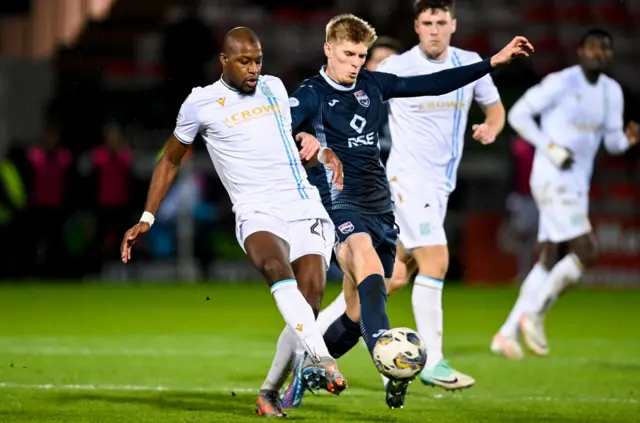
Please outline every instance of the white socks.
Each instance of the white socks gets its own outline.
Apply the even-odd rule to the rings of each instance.
[[[567,255],[552,268],[549,274],[547,281],[542,288],[535,300],[526,311],[537,315],[544,316],[557,299],[562,292],[570,285],[578,282],[583,272],[583,267],[579,259],[575,254],[572,253]]]
[[[320,312],[316,321],[319,329],[322,334],[324,334],[330,325],[343,314],[346,312],[346,302],[345,298],[344,291],[341,291],[338,297],[328,306]]]
[[[519,296],[510,313],[507,319],[499,331],[502,336],[513,339],[517,338],[520,317],[523,312],[533,309],[540,294],[548,279],[549,273],[541,264],[536,263],[523,282],[520,288]]]
[[[412,303],[417,329],[425,343],[427,351],[427,360],[425,368],[431,369],[443,359],[442,345],[443,341],[443,320],[442,299],[443,281],[441,280],[422,275],[416,275],[412,293]]]
[[[276,353],[266,379],[261,388],[262,389],[279,391],[283,386],[295,363],[295,359],[304,352],[304,348],[298,339],[294,330],[288,324],[281,334],[278,340]],[[324,334],[329,326],[339,317],[343,314],[346,309],[346,304],[343,291],[339,296],[326,308],[319,314],[316,324],[321,334]],[[275,298],[278,288],[272,290]],[[281,312],[284,317],[284,313],[281,308]]]
[[[279,391],[283,386],[289,374],[293,367],[296,356],[297,349],[303,350],[294,331],[287,325],[278,339],[276,353],[266,379],[261,388],[261,389]]]
[[[330,356],[316,321],[315,316],[311,307],[298,289],[296,280],[291,279],[277,282],[270,288],[282,316],[287,324],[293,331],[306,350],[313,356],[320,358]]]

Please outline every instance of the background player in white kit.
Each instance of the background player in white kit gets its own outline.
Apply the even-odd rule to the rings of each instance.
[[[428,359],[420,378],[423,383],[451,390],[471,387],[475,382],[473,378],[453,369],[443,357],[442,345],[443,327],[442,293],[449,262],[449,255],[444,227],[448,197],[455,188],[457,169],[462,156],[466,124],[471,103],[475,100],[485,113],[485,122],[473,125],[473,138],[485,144],[493,143],[505,124],[505,113],[499,94],[489,74],[477,81],[449,94],[436,97],[398,98],[390,100],[390,123],[392,147],[387,166],[387,174],[394,198],[396,222],[399,227],[399,250],[389,288],[389,293],[407,284],[411,275],[406,266],[411,259],[418,272],[413,285],[412,303],[418,331],[425,341]],[[453,0],[417,0],[415,4],[415,30],[419,37],[419,44],[403,54],[389,57],[377,70],[403,76],[435,72],[466,65],[483,60],[477,53],[450,46],[451,37],[456,29]]]
[[[540,257],[522,284],[519,296],[507,320],[492,340],[491,351],[515,360],[524,356],[517,339],[520,328],[526,344],[535,354],[543,356],[549,352],[543,324],[546,313],[561,293],[569,286],[578,282],[585,268],[593,264],[597,256],[597,248],[588,217],[589,190],[594,160],[602,140],[610,153],[623,153],[640,138],[639,125],[633,122],[623,129],[623,94],[619,83],[603,73],[613,58],[613,40],[609,33],[598,28],[587,32],[580,40],[578,52],[579,64],[549,75],[539,84],[529,89],[509,112],[509,124],[523,137],[535,146],[536,150],[530,182],[531,190],[539,210],[538,241],[541,245]],[[568,254],[560,257],[560,247],[568,247]],[[533,119],[540,115],[540,125]]]
[[[346,388],[346,382],[328,351],[316,322],[314,313],[303,293],[310,290],[321,298],[334,240],[334,227],[322,204],[317,189],[309,183],[300,157],[315,163],[315,156],[329,168],[335,169],[333,183],[342,188],[342,165],[330,149],[319,149],[319,142],[309,134],[296,135],[303,147],[300,154],[291,133],[291,118],[288,95],[281,80],[272,76],[261,76],[262,50],[256,35],[248,28],[236,28],[225,36],[220,57],[223,73],[220,80],[204,88],[195,88],[182,105],[174,133],[163,156],[154,171],[143,216],[140,222],[126,233],[121,246],[122,261],[126,263],[131,257],[131,247],[143,233],[148,232],[154,220],[154,215],[177,173],[182,158],[197,134],[201,134],[216,170],[231,199],[236,217],[236,230],[238,241],[253,263],[266,278],[277,305],[288,327],[280,337],[295,336],[313,358],[304,366],[321,378],[320,386],[336,394]],[[259,414],[274,417],[284,416],[278,392],[261,388],[256,408]]]

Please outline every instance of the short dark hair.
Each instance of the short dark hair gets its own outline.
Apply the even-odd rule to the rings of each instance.
[[[589,38],[595,38],[608,39],[613,46],[613,38],[611,34],[607,31],[601,28],[592,28],[582,35],[579,41],[579,47],[584,47],[584,46]]]
[[[455,0],[414,0],[414,7],[415,19],[426,10],[442,10],[449,13],[453,16],[455,9]]]
[[[371,52],[377,48],[388,48],[393,50],[399,53],[403,51],[403,48],[400,42],[393,38],[385,36],[380,36],[377,40],[369,49],[369,57]]]

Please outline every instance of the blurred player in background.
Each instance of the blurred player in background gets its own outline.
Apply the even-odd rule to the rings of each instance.
[[[448,390],[468,388],[474,384],[474,378],[452,369],[443,356],[443,323],[442,294],[449,263],[449,255],[444,227],[448,198],[456,185],[456,177],[464,146],[464,135],[471,103],[475,100],[485,113],[485,122],[472,125],[473,138],[483,144],[492,144],[504,127],[505,111],[498,92],[489,74],[473,83],[450,93],[436,97],[422,97],[390,100],[390,126],[392,137],[392,148],[387,166],[387,173],[394,199],[396,221],[399,227],[399,249],[392,279],[389,286],[389,293],[407,284],[411,275],[407,267],[409,261],[418,272],[413,285],[412,302],[417,328],[426,343],[428,360],[419,377],[424,384],[438,386]],[[453,0],[417,0],[415,4],[415,17],[414,28],[419,37],[419,44],[404,54],[391,57],[380,65],[379,71],[405,76],[435,72],[480,62],[482,58],[476,53],[451,46],[450,42],[457,25]]]
[[[509,213],[509,235],[515,242],[517,261],[517,280],[523,280],[533,265],[538,221],[538,213],[536,205],[531,193],[529,181],[535,153],[535,149],[531,144],[517,135],[511,142],[511,148],[513,160],[512,192],[508,196],[506,202],[506,208]]]
[[[578,51],[579,64],[549,75],[539,84],[529,89],[509,112],[509,123],[521,136],[535,146],[536,150],[530,182],[531,190],[539,211],[538,241],[541,245],[541,256],[522,284],[519,296],[507,320],[493,339],[491,349],[494,353],[515,359],[523,357],[523,352],[518,342],[518,328],[522,332],[526,345],[535,355],[546,356],[549,351],[543,323],[548,310],[567,287],[578,282],[585,268],[593,264],[597,257],[597,248],[588,215],[589,191],[594,159],[603,138],[606,149],[613,154],[622,153],[639,140],[640,126],[632,121],[623,129],[623,94],[620,85],[604,73],[613,58],[613,40],[609,33],[600,29],[591,29],[580,39]],[[565,248],[569,248],[566,256],[559,255]],[[535,116],[540,116],[540,126],[535,122]]]
[[[287,333],[292,333],[313,359],[304,363],[304,369],[317,379],[318,385],[333,393],[340,393],[347,386],[324,342],[312,308],[302,294],[306,291],[315,291],[321,298],[332,247],[334,228],[323,206],[317,189],[309,184],[301,159],[312,163],[323,162],[335,175],[328,183],[340,191],[342,182],[342,167],[335,154],[328,148],[319,148],[318,140],[308,134],[298,132],[296,139],[303,145],[299,154],[291,132],[291,118],[288,95],[282,81],[274,76],[260,75],[263,57],[260,43],[254,32],[247,28],[235,28],[225,35],[220,56],[223,71],[221,79],[209,86],[195,88],[183,103],[178,116],[175,130],[162,157],[155,168],[141,221],[125,234],[121,247],[121,259],[126,264],[131,257],[131,247],[153,224],[155,215],[178,171],[181,161],[197,134],[202,135],[216,170],[232,201],[237,224],[236,231],[238,241],[253,263],[266,278],[277,306],[288,327]],[[263,385],[255,408],[259,414],[274,417],[284,416],[278,392]]]
[[[320,74],[305,81],[291,97],[292,125],[294,130],[308,130],[315,134],[323,146],[331,146],[343,163],[346,183],[342,191],[335,190],[327,183],[332,177],[332,172],[321,166],[309,169],[310,178],[320,190],[324,204],[337,230],[336,256],[345,275],[344,286],[347,311],[332,323],[325,333],[325,341],[335,359],[344,354],[356,344],[361,333],[371,354],[379,336],[391,327],[386,312],[386,290],[385,277],[390,277],[394,261],[397,234],[390,191],[384,168],[381,164],[378,137],[380,114],[387,99],[398,97],[411,97],[443,94],[454,91],[487,75],[494,67],[509,63],[515,55],[528,55],[533,48],[524,37],[517,37],[492,58],[469,65],[434,73],[404,77],[363,69],[368,49],[376,39],[375,30],[367,23],[352,15],[339,15],[328,23],[324,50],[328,59]],[[297,364],[292,381],[284,396],[283,406],[298,406],[306,387],[310,387]],[[402,407],[409,380],[390,380],[386,385],[386,401],[390,408]]]
[[[388,37],[379,37],[369,50],[367,60],[364,65],[367,70],[372,71],[376,71],[380,63],[392,55],[398,54],[403,51],[402,47],[399,42],[392,38]],[[380,152],[380,159],[384,166],[387,162],[391,146],[391,136],[389,128],[388,115],[388,103],[385,104],[381,111],[380,122],[378,133]]]

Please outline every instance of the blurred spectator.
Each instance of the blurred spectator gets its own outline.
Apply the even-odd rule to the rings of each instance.
[[[104,128],[102,145],[94,147],[88,155],[84,157],[80,166],[83,174],[88,177],[88,185],[89,191],[87,197],[92,199],[93,207],[97,221],[97,226],[93,257],[98,268],[103,260],[107,257],[114,257],[114,252],[117,251],[122,234],[127,230],[131,222],[130,215],[133,200],[132,196],[134,181],[132,169],[133,159],[133,152],[125,143],[122,127],[115,123],[108,123]]]
[[[66,220],[67,211],[75,205],[70,184],[78,179],[74,173],[72,153],[66,148],[60,145],[59,127],[54,123],[48,123],[45,127],[39,143],[26,150],[25,164],[26,184],[29,195],[28,199],[27,220],[30,229],[22,236],[28,238],[28,247],[23,258],[31,264],[25,268],[35,272],[35,276],[60,276],[62,268],[60,264],[64,256],[63,237],[62,229]]]
[[[18,257],[20,253],[16,243],[20,235],[19,228],[21,228],[20,222],[20,218],[27,201],[27,194],[20,174],[17,168],[9,156],[4,151],[0,151],[0,238],[6,242],[0,243],[0,278],[5,277],[10,277],[19,275],[20,269],[16,266],[19,262]]]
[[[513,189],[507,198],[506,206],[510,216],[509,228],[512,236],[519,246],[517,250],[518,266],[518,280],[523,280],[532,266],[538,226],[538,212],[536,204],[531,194],[529,180],[532,169],[535,149],[530,143],[520,137],[514,137],[511,146],[514,167],[513,172]]]

